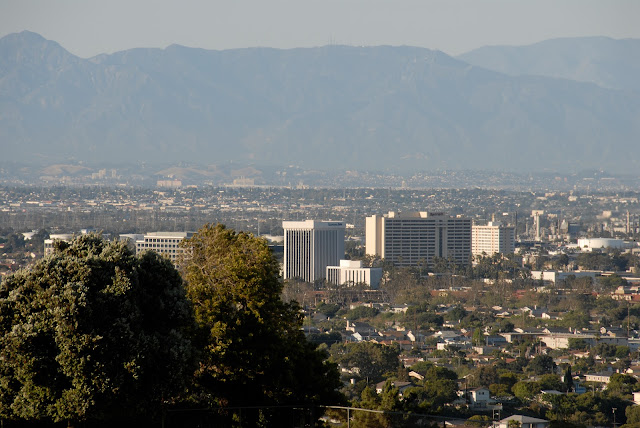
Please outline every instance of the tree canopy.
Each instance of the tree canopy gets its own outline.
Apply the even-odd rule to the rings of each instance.
[[[0,286],[0,414],[1,418],[56,422],[111,421],[138,416],[148,418],[159,411],[163,398],[180,392],[192,374],[193,349],[188,331],[192,328],[191,306],[186,298],[179,274],[170,262],[154,253],[146,253],[139,257],[134,256],[124,243],[108,243],[96,235],[85,235],[69,243],[59,242],[52,255],[40,260],[29,269],[22,270],[6,278]]]
[[[325,361],[326,354],[307,341],[301,329],[302,319],[299,307],[295,302],[284,303],[281,298],[282,282],[279,276],[279,266],[265,240],[244,232],[236,232],[220,224],[204,226],[188,240],[182,244],[187,250],[182,266],[187,286],[187,295],[193,303],[195,319],[202,336],[202,354],[200,366],[196,373],[196,389],[201,400],[221,407],[299,404],[328,404],[338,402],[341,397],[336,390],[341,386],[336,366]]]
[[[343,367],[350,369],[354,372],[354,377],[359,377],[366,380],[368,384],[374,384],[385,379],[385,374],[396,372],[400,364],[398,358],[399,352],[398,348],[370,342],[364,342],[346,343],[342,343],[336,344],[331,347],[332,358]]]

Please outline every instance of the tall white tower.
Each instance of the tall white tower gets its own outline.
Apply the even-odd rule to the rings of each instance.
[[[304,221],[283,221],[284,237],[284,279],[298,278],[307,282],[312,282],[325,278],[327,266],[337,266],[345,254],[345,223],[341,221],[323,221],[308,220]]]
[[[541,215],[545,215],[543,210],[532,210],[532,217],[534,217],[536,234],[535,238],[537,242],[541,240],[540,227],[540,219]]]

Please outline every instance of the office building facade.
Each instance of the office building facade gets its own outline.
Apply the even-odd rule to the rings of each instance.
[[[459,216],[453,217],[440,212],[408,212],[404,213],[390,212],[385,215],[374,215],[366,218],[366,253],[373,256],[377,256],[393,263],[397,266],[432,267],[435,257],[454,260],[456,264],[465,265],[469,262],[471,254],[471,219]]]
[[[182,240],[190,238],[193,234],[193,232],[154,232],[143,235],[142,239],[136,240],[135,244],[136,248],[136,254],[140,254],[141,252],[151,250],[168,257],[172,262],[176,262],[178,258],[184,251],[179,245]]]
[[[490,256],[496,253],[505,254],[512,254],[515,250],[515,231],[514,227],[506,226],[498,222],[490,222],[484,226],[473,225],[472,230],[472,255],[477,256],[484,254]]]
[[[325,279],[327,266],[336,266],[345,254],[345,223],[340,221],[322,221],[308,220],[304,221],[283,221],[284,237],[283,279],[298,279],[308,282]]]
[[[371,268],[362,266],[362,261],[346,260],[340,260],[339,266],[327,266],[326,281],[331,284],[352,286],[362,284],[373,289],[378,289],[382,276],[382,268]]]

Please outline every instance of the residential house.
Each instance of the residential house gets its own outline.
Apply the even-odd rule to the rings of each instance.
[[[469,404],[470,408],[475,409],[487,409],[491,400],[490,393],[489,389],[484,387],[479,387],[469,391]]]
[[[415,387],[415,386],[412,382],[400,381],[392,381],[391,383],[393,387],[398,389],[399,393],[399,395],[401,398],[403,394],[406,389],[407,389],[411,387]],[[383,381],[376,384],[376,392],[377,394],[381,394],[387,381]]]
[[[585,381],[590,382],[598,382],[608,384],[610,381],[611,376],[615,373],[612,371],[606,371],[602,372],[594,373],[589,373],[585,374]]]

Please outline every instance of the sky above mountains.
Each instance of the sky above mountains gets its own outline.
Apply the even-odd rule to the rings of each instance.
[[[332,44],[357,45],[408,45],[436,49],[455,55],[486,45],[522,45],[559,37],[606,36],[614,38],[640,38],[640,26],[636,25],[640,12],[640,2],[636,0],[422,0],[214,0],[186,0],[179,2],[171,0],[111,0],[107,2],[95,0],[0,0],[0,36],[25,30],[33,31],[61,44],[72,53],[84,58],[139,47],[164,47],[173,44],[210,49],[226,49],[259,46],[281,48],[322,46]]]

